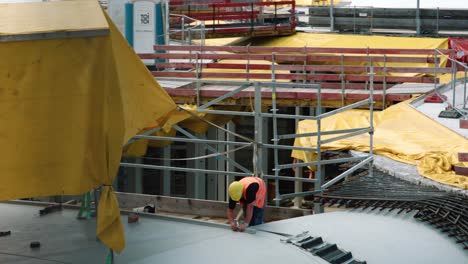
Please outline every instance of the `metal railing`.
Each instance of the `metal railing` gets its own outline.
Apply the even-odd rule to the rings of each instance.
[[[192,45],[192,40],[196,39],[200,39],[200,46],[205,46],[205,38],[206,34],[205,21],[198,20],[184,15],[174,14],[170,14],[170,17],[178,19],[178,23],[171,23],[171,25],[176,25],[180,24],[180,28],[170,28],[169,33],[169,40],[176,41],[180,41],[182,45]]]
[[[434,74],[436,80],[441,67],[441,61],[443,60],[438,57],[445,59],[451,63],[451,77],[450,86],[452,90],[452,99],[451,106],[465,118],[468,118],[467,103],[467,77],[468,67],[466,63],[460,62],[448,55],[444,53],[437,49],[435,49],[434,54]],[[459,71],[460,68],[464,72],[463,85],[463,102],[459,104],[456,103],[456,98],[457,74]],[[445,103],[449,103],[445,98],[440,92],[441,86],[438,87],[436,83],[434,83],[434,90]]]
[[[248,116],[254,117],[254,138],[251,139],[204,120],[193,112],[180,109],[201,120],[243,141],[237,141],[233,139],[223,140],[213,140],[201,138],[177,125],[172,126],[186,137],[175,137],[151,136],[157,129],[135,136],[130,142],[141,139],[154,140],[166,140],[186,142],[197,144],[203,144],[211,154],[187,158],[187,160],[215,158],[223,160],[233,166],[225,170],[208,169],[201,167],[197,167],[196,162],[194,168],[170,166],[164,165],[141,164],[125,162],[121,162],[121,167],[129,167],[193,173],[196,179],[208,174],[213,174],[219,177],[228,177],[228,181],[233,180],[232,176],[256,176],[263,177],[267,183],[271,180],[275,181],[275,200],[278,207],[281,199],[306,196],[320,193],[334,184],[348,176],[360,168],[367,165],[372,168],[373,160],[373,87],[373,66],[371,65],[369,74],[370,82],[369,98],[327,113],[321,113],[321,86],[316,84],[300,83],[275,83],[275,73],[272,72],[272,82],[212,81],[195,79],[191,80],[195,85],[198,92],[203,85],[226,85],[238,87],[224,95],[205,103],[198,101],[196,112],[217,115]],[[313,115],[280,114],[277,107],[276,94],[280,89],[293,89],[295,88],[315,89],[317,93],[317,112]],[[365,133],[369,133],[369,154],[361,157],[357,157],[323,160],[321,154],[324,150],[324,144]],[[322,120],[330,116],[362,106],[369,104],[369,127],[330,131],[322,131]],[[251,112],[239,111],[217,110],[207,108],[240,92],[250,92],[253,96],[254,104]],[[315,120],[317,125],[317,132],[302,134],[290,134],[280,135],[278,131],[278,119],[301,120]],[[279,163],[279,150],[297,150],[313,152],[317,154],[317,159],[313,161],[284,164]],[[322,172],[322,166],[332,164],[344,163],[345,162],[358,162],[358,163],[328,182],[324,182],[324,176]],[[314,191],[286,193],[279,193],[279,181],[288,181],[314,183]],[[309,166],[317,166],[316,179],[281,176],[280,172],[285,169],[296,168],[303,168]],[[252,171],[239,164],[228,154],[242,148],[252,148]],[[305,137],[316,136],[316,147],[281,145],[280,140]],[[264,154],[269,150],[273,150],[274,159],[273,174],[265,173]],[[263,121],[270,118],[273,122],[273,138],[268,139]],[[262,98],[272,100],[272,106],[270,111],[263,111]],[[226,146],[231,145],[228,151],[220,153],[220,146]],[[321,212],[323,208],[319,204],[315,204],[315,212]],[[331,138],[323,139],[325,135],[337,135]]]

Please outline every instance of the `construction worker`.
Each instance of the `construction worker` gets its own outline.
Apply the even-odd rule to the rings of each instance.
[[[233,231],[239,231],[243,232],[248,226],[258,225],[263,223],[263,218],[265,205],[266,185],[262,178],[254,177],[245,177],[239,181],[235,181],[231,183],[228,190],[229,196],[229,206],[227,210],[227,216]],[[237,202],[239,202],[243,209],[245,222],[238,225],[235,220],[233,214]]]

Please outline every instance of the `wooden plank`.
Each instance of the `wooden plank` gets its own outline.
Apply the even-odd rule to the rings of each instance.
[[[459,162],[468,162],[468,152],[462,152],[458,153],[458,158]]]
[[[228,207],[228,202],[181,198],[163,196],[127,193],[116,192],[117,199],[119,203],[119,207],[128,209],[142,207],[151,204],[155,204],[156,212],[160,211],[183,214],[192,214],[208,217],[226,217],[226,210]],[[311,214],[311,210],[287,208],[280,208],[267,206],[265,213],[265,221],[271,221],[292,218]]]

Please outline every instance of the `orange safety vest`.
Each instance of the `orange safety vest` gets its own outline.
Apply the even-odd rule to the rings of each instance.
[[[254,205],[258,208],[263,208],[265,203],[266,190],[266,186],[264,180],[258,177],[245,177],[240,180],[240,181],[243,185],[243,198],[246,199],[246,191],[249,185],[253,183],[257,183],[259,184],[259,188],[256,194],[256,200]],[[243,206],[242,202],[239,203]]]

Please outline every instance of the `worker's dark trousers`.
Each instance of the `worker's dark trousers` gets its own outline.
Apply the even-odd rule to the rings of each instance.
[[[263,208],[259,208],[255,206],[253,208],[253,214],[251,220],[249,224],[249,226],[259,225],[263,223],[264,213],[264,206]],[[246,215],[246,207],[244,207],[244,215]]]

